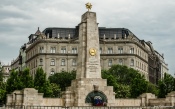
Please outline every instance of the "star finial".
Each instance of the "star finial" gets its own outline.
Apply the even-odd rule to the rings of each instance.
[[[91,10],[92,7],[91,2],[90,4],[89,2],[85,4],[87,9],[89,10],[87,11]]]

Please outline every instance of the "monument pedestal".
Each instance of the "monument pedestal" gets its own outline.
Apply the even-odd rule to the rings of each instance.
[[[94,92],[94,84],[99,87],[97,91],[99,93],[101,93],[102,97],[106,97],[107,106],[114,106],[115,104],[115,93],[113,91],[113,86],[107,86],[107,84],[106,79],[96,78],[90,78],[92,79],[87,78],[83,78],[81,79],[77,79],[72,81],[72,83],[70,87],[67,87],[66,91],[62,93],[64,94],[63,95],[62,98],[63,96],[65,106],[91,106],[93,105],[93,101],[90,102],[88,100],[89,97],[92,97],[87,95],[89,95]],[[91,99],[93,100],[93,98]],[[93,94],[92,96],[93,97]]]

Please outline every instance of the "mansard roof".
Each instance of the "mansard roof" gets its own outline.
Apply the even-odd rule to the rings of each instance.
[[[71,37],[69,38],[74,38],[78,37],[79,33],[79,27],[77,26],[74,28],[61,28],[55,27],[47,28],[42,32],[47,36],[49,36],[49,38],[56,37],[66,38]],[[99,38],[114,38],[115,35],[116,38],[121,37],[126,37],[131,34],[134,35],[131,31],[125,28],[113,28],[99,27]]]

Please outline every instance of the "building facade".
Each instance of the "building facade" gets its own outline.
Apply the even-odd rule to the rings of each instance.
[[[69,71],[76,70],[78,53],[79,43],[78,38],[82,36],[78,36],[79,32],[79,27],[77,26],[74,28],[47,28],[42,32],[38,29],[35,34],[31,34],[29,37],[29,42],[23,46],[22,46],[20,50],[20,54],[17,60],[12,63],[12,68],[14,68],[15,62],[18,63],[18,67],[22,70],[27,67],[29,68],[32,75],[34,76],[38,67],[42,67],[47,74],[47,77],[55,73],[65,71]],[[163,77],[163,72],[168,72],[168,67],[161,55],[156,55],[158,52],[154,50],[151,42],[146,42],[143,40],[141,40],[137,37],[129,30],[125,28],[111,28],[99,27],[99,29],[100,55],[101,69],[109,69],[112,65],[116,64],[125,65],[129,67],[139,71],[143,75],[144,75],[146,79],[155,84],[157,83],[157,81]]]
[[[2,71],[3,77],[3,81],[6,82],[10,75],[11,67],[10,65],[2,65]]]
[[[47,76],[48,76],[57,72],[65,71],[69,71],[76,70],[77,61],[78,45],[79,44],[78,37],[78,27],[74,28],[47,28],[42,32],[44,33],[30,35],[29,38],[29,42],[30,46],[26,49],[26,66],[30,68],[31,70],[31,74],[34,75],[38,67],[42,67],[47,74]],[[99,28],[100,54],[101,52],[101,68],[104,69],[108,69],[114,64],[126,65],[127,66],[135,69],[145,76],[146,79],[149,80],[148,63],[148,51],[146,47],[145,46],[146,42],[141,42],[132,32],[127,29],[123,28]]]

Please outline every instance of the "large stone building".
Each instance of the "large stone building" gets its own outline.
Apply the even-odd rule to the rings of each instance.
[[[47,28],[42,32],[38,29],[35,34],[31,34],[29,37],[29,42],[23,46],[22,46],[20,50],[20,54],[16,61],[12,63],[12,68],[14,68],[15,62],[19,63],[19,69],[23,69],[28,66],[32,75],[34,76],[38,67],[42,67],[47,74],[47,77],[55,73],[63,71],[69,71],[76,70],[78,53],[79,36],[79,25],[74,28],[58,28],[60,27],[52,28]],[[144,75],[146,79],[151,81],[152,83],[156,84],[161,77],[163,77],[163,73],[168,71],[167,65],[164,61],[163,56],[153,49],[151,41],[146,42],[143,40],[141,40],[137,37],[129,30],[125,28],[111,28],[99,27],[99,28],[100,55],[101,69],[108,69],[114,64],[126,65],[127,66],[135,69],[139,71],[143,75]]]
[[[2,65],[2,72],[3,76],[2,74],[3,78],[3,81],[6,82],[10,75],[11,67],[10,65]]]

